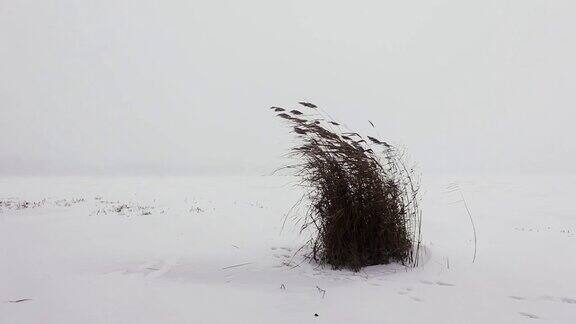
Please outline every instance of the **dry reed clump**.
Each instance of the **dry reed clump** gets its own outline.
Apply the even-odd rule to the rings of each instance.
[[[399,150],[385,142],[371,136],[364,137],[357,133],[346,130],[341,124],[327,118],[316,105],[306,102],[299,102],[308,111],[290,110],[277,107],[270,108],[276,112],[282,112],[276,115],[287,121],[300,141],[299,145],[292,148],[291,153],[300,163],[290,166],[302,180],[302,184],[309,189],[305,197],[311,203],[302,225],[302,230],[312,229],[314,234],[309,242],[311,247],[308,257],[322,264],[329,264],[333,269],[345,268],[357,271],[366,266],[396,262],[416,266],[418,261],[418,252],[420,245],[421,213],[418,207],[418,186],[413,169],[407,167]]]

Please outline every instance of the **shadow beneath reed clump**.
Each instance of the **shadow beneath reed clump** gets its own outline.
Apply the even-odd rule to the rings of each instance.
[[[293,132],[300,139],[299,144],[291,149],[291,154],[299,163],[285,167],[293,170],[302,180],[301,184],[309,189],[305,197],[310,203],[308,211],[302,222],[302,230],[312,229],[314,233],[310,241],[308,257],[322,264],[327,264],[336,269],[345,268],[357,271],[366,266],[395,262],[417,266],[421,238],[421,213],[418,207],[418,183],[414,175],[414,170],[406,165],[401,151],[386,142],[371,136],[363,136],[346,128],[332,119],[317,106],[307,102],[300,102],[304,111],[270,107],[278,116],[288,122]]]

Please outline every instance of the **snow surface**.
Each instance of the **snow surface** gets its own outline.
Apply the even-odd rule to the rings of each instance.
[[[307,238],[289,219],[282,231],[283,217],[301,194],[290,177],[98,178],[59,177],[47,178],[0,178],[0,323],[399,323],[576,323],[576,221],[572,201],[576,186],[576,177],[520,177],[439,177],[424,179],[424,242],[426,247],[422,265],[414,270],[397,265],[372,266],[358,273],[332,270],[304,262],[297,250]],[[476,262],[472,263],[474,244],[470,221],[454,183],[458,184],[474,217],[478,235]]]

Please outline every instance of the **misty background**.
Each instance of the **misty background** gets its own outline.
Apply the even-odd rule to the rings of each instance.
[[[571,173],[576,171],[575,116],[576,73],[575,2],[522,0],[474,1],[441,0],[395,1],[168,1],[0,0],[0,175],[128,174],[268,174],[282,163],[281,158],[293,140],[287,129],[267,108],[271,106],[295,107],[298,100],[312,101],[355,130],[370,131],[368,118],[376,124],[381,139],[406,146],[423,173]]]

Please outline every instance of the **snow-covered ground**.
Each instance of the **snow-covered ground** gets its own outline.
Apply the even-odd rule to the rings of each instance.
[[[97,178],[0,178],[0,323],[384,323],[523,323],[533,321],[552,323],[576,323],[576,214],[573,197],[576,192],[576,177],[527,177],[425,177],[423,202],[425,254],[420,268],[408,269],[398,265],[373,266],[357,273],[324,269],[303,261],[296,251],[306,239],[289,220],[282,231],[284,215],[299,197],[299,191],[292,186],[294,180],[287,177]],[[478,236],[476,260],[473,264],[474,240],[469,218],[454,184],[459,184],[474,218]]]

